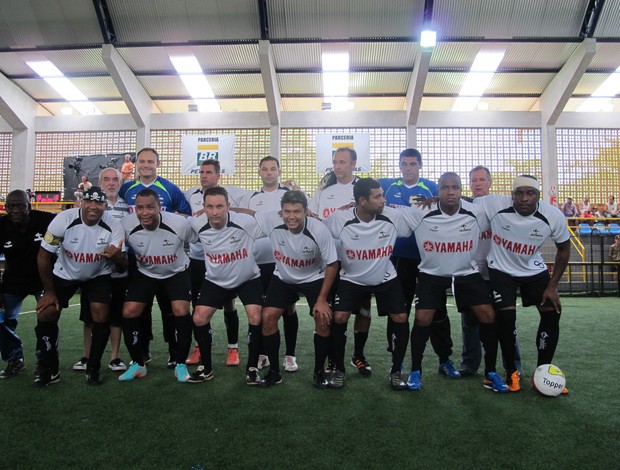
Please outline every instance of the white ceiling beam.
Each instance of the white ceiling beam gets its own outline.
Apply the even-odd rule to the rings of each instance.
[[[408,125],[416,125],[418,120],[426,80],[433,50],[421,49],[415,59],[414,65],[406,97],[406,113]]]
[[[32,128],[37,111],[37,103],[22,90],[4,75],[0,73],[0,114],[2,117],[13,130],[22,130]]]
[[[151,111],[154,105],[150,97],[135,75],[114,47],[109,44],[102,45],[102,59],[132,116],[137,127],[149,127],[150,121]]]
[[[261,73],[269,117],[269,121],[272,126],[280,125],[281,121],[281,96],[279,88],[274,64],[272,48],[270,42],[266,40],[259,40],[259,57]]]
[[[543,93],[540,98],[540,105],[542,122],[542,126],[551,125],[555,125],[563,110],[579,82],[593,58],[596,52],[596,39],[589,38],[584,40],[568,59],[562,68],[551,81]]]

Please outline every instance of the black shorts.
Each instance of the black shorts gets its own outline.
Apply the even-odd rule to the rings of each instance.
[[[122,312],[125,295],[130,278],[126,277],[119,278],[111,277],[111,300],[109,308],[109,321],[111,326],[118,327],[122,326]],[[92,322],[92,315],[88,303],[83,301],[84,297],[83,293],[81,297],[80,320],[89,326]]]
[[[433,310],[437,310],[445,306],[446,296],[446,290],[452,287],[458,310],[461,311],[470,307],[480,305],[492,305],[489,289],[485,281],[479,273],[463,276],[449,277],[432,275],[421,272],[420,271],[416,288],[415,305],[416,309]]]
[[[381,284],[373,286],[365,286],[357,284],[341,279],[339,281],[336,295],[333,304],[333,311],[351,312],[360,309],[363,299],[368,297],[370,294],[374,294],[376,299],[377,309],[379,316],[384,316],[390,314],[406,313],[406,303],[400,282],[397,277]]]
[[[147,304],[151,302],[161,287],[166,294],[170,301],[182,300],[185,301],[191,301],[190,275],[189,270],[185,270],[165,279],[157,279],[148,276],[139,271],[135,272],[130,279],[125,298],[125,301],[137,302]]]
[[[80,287],[87,301],[91,303],[97,303],[110,304],[111,300],[111,276],[108,274],[95,277],[86,281],[69,281],[53,275],[53,281],[56,294],[60,304],[63,308],[67,308],[71,299]]]
[[[206,279],[204,280],[196,301],[196,305],[207,306],[219,309],[229,301],[238,296],[243,305],[262,305],[263,301],[263,291],[260,276],[247,281],[234,289],[226,289],[221,287]]]
[[[290,284],[283,281],[278,276],[273,276],[266,292],[264,304],[265,307],[272,307],[284,309],[289,305],[299,300],[299,293],[301,293],[306,297],[309,307],[311,316],[323,283],[323,279],[319,279],[311,282],[306,283]]]
[[[544,292],[548,285],[551,276],[547,270],[533,276],[521,277],[512,276],[499,270],[489,268],[490,285],[493,292],[494,307],[498,310],[508,307],[512,307],[516,306],[517,291],[519,288],[522,301],[522,305],[526,307],[534,305],[539,305]],[[551,302],[547,301],[544,306],[552,306]]]

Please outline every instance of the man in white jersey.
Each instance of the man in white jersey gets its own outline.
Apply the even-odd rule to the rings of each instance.
[[[122,227],[118,221],[105,212],[106,198],[101,188],[93,186],[83,193],[81,208],[70,209],[60,213],[50,224],[42,242],[37,261],[39,272],[44,288],[44,293],[37,303],[37,325],[35,329],[37,340],[38,373],[34,385],[42,387],[56,383],[60,380],[58,349],[58,322],[62,308],[66,308],[70,299],[80,287],[89,301],[93,321],[92,340],[86,370],[86,382],[91,385],[99,385],[103,382],[100,375],[101,359],[109,337],[109,307],[111,295],[110,277],[113,265],[117,272],[123,272],[128,265],[123,249],[124,235]],[[52,264],[53,256],[57,254],[57,260]]]
[[[202,364],[189,378],[189,383],[199,383],[213,379],[213,370],[211,354],[212,337],[209,324],[214,312],[227,302],[238,296],[244,306],[248,319],[248,359],[246,367],[246,384],[257,385],[260,381],[257,366],[259,351],[261,344],[261,313],[263,293],[260,278],[260,272],[254,258],[254,240],[263,235],[255,219],[250,215],[229,211],[230,205],[227,190],[219,186],[204,190],[204,214],[190,220],[205,250],[206,273],[196,304],[193,316],[194,333],[200,349]]]
[[[280,184],[281,171],[279,161],[270,155],[261,159],[259,163],[259,173],[262,183],[260,191],[252,192],[247,199],[246,207],[253,213],[263,211],[278,211],[281,207],[280,203],[283,196],[288,192],[289,188]],[[299,369],[296,356],[296,345],[299,321],[295,306],[295,300],[287,308],[286,313],[283,317],[285,344],[286,349],[283,364],[285,372],[294,372]],[[270,241],[266,238],[256,239],[255,250],[256,261],[259,267],[264,291],[266,292],[276,266]],[[268,364],[268,356],[259,356],[259,369]]]
[[[337,370],[329,373],[327,378],[329,386],[333,388],[342,388],[344,384],[344,362],[347,322],[352,312],[360,307],[363,298],[370,294],[375,294],[379,316],[389,315],[394,322],[391,341],[392,363],[390,374],[390,383],[394,390],[406,390],[406,384],[401,376],[400,368],[406,351],[409,331],[406,310],[406,301],[394,267],[390,260],[396,238],[410,235],[411,231],[396,209],[385,207],[385,199],[379,182],[370,178],[364,178],[357,181],[354,186],[354,196],[357,207],[347,210],[334,212],[325,222],[333,237],[339,240],[338,251],[341,264],[340,277],[333,306],[334,316],[331,332],[331,354]]]
[[[309,205],[311,215],[324,220],[339,209],[348,208],[351,204],[356,202],[353,196],[353,186],[360,179],[352,173],[357,165],[357,154],[354,149],[346,148],[338,148],[333,155],[333,171],[323,186],[316,190]],[[364,295],[364,300],[359,310],[355,312],[354,335],[354,352],[352,356],[351,363],[362,376],[370,376],[372,372],[371,367],[364,354],[364,350],[367,339],[371,321],[370,312],[370,295]],[[330,370],[335,365],[330,362]]]
[[[213,159],[207,159],[202,162],[200,168],[200,186],[191,188],[185,193],[185,197],[190,205],[193,217],[197,217],[204,213],[203,194],[205,190],[219,185],[221,172],[220,161]],[[224,318],[227,332],[228,348],[226,366],[238,366],[240,362],[238,348],[238,340],[239,320],[234,299],[224,304]],[[202,243],[198,242],[190,245],[189,255],[190,261],[192,296],[192,303],[195,308],[196,300],[205,276],[205,258]],[[241,206],[246,191],[239,188],[227,187],[232,206]],[[187,365],[197,365],[200,361],[200,350],[197,345],[187,360]],[[233,191],[235,197],[230,196]]]
[[[523,307],[536,305],[540,316],[539,326],[536,338],[538,353],[537,365],[551,363],[558,342],[561,307],[557,286],[567,266],[570,255],[570,235],[564,216],[558,208],[540,200],[540,186],[535,177],[528,175],[520,175],[515,178],[512,185],[512,196],[491,195],[476,199],[475,203],[481,204],[490,221],[493,239],[488,257],[490,284],[493,291],[500,341],[504,337],[513,347],[503,351],[507,368],[507,382],[512,391],[520,390],[520,379],[514,358],[517,289],[520,289]],[[557,246],[553,272],[551,277],[539,250],[547,239],[551,239]]]
[[[125,293],[128,283],[128,273],[126,269],[123,273],[113,272],[111,276],[111,283],[112,295],[109,309],[111,357],[108,368],[113,371],[124,371],[128,368],[119,356],[119,351],[122,332],[122,310]],[[119,220],[130,214],[128,204],[117,195],[121,185],[121,179],[120,172],[115,168],[109,167],[102,170],[99,174],[99,184],[106,196],[106,212]],[[81,299],[80,320],[84,323],[83,332],[83,356],[72,368],[77,371],[86,369],[91,344],[92,332],[92,319],[85,294],[81,293]]]
[[[491,302],[489,290],[474,261],[481,234],[488,230],[488,221],[483,211],[471,203],[461,200],[461,180],[456,173],[446,172],[439,179],[439,202],[427,212],[414,206],[405,211],[405,215],[416,234],[416,241],[422,257],[415,296],[415,319],[411,334],[411,346],[412,366],[406,386],[411,390],[418,390],[423,387],[421,380],[423,355],[431,330],[431,323],[436,311],[444,305],[446,289],[452,287],[459,311],[471,310],[480,321],[480,337],[485,350],[485,371],[484,388],[504,393],[509,391],[496,371],[497,337],[494,312]]]
[[[462,377],[468,377],[476,375],[482,359],[482,350],[480,342],[479,327],[479,323],[475,315],[469,310],[461,311],[462,335],[463,340],[461,365],[459,371]],[[470,188],[473,198],[481,197],[490,194],[490,190],[492,185],[492,178],[489,169],[483,166],[479,165],[470,170],[469,174]],[[487,264],[487,256],[490,250],[492,234],[490,227],[488,230],[481,233],[479,244],[474,258],[479,271],[487,283],[489,279]],[[515,361],[518,369],[520,369],[520,354],[517,340],[515,351]]]
[[[197,236],[186,218],[179,215],[161,211],[161,204],[157,193],[150,188],[140,190],[135,199],[135,213],[123,220],[127,244],[135,252],[137,270],[131,277],[125,298],[123,309],[123,332],[126,346],[133,361],[128,370],[119,377],[119,381],[129,381],[147,374],[144,358],[143,342],[141,337],[144,333],[139,319],[147,304],[151,302],[158,291],[163,288],[170,300],[175,322],[176,338],[175,376],[179,382],[187,382],[189,375],[185,362],[191,345],[191,323],[190,308],[191,292],[189,268],[189,260],[184,250],[185,245],[197,241]]]
[[[270,249],[275,260],[276,267],[268,287],[262,312],[262,322],[263,344],[271,365],[269,372],[260,383],[260,387],[268,387],[281,382],[279,362],[280,334],[278,328],[278,321],[288,306],[298,298],[299,293],[303,293],[307,299],[315,324],[314,344],[315,348],[315,361],[313,379],[316,388],[326,388],[327,384],[324,373],[325,362],[329,347],[329,336],[332,313],[328,303],[328,297],[337,274],[338,268],[336,249],[330,232],[320,221],[306,216],[307,200],[303,192],[296,190],[285,192],[281,199],[281,218],[278,211],[261,211],[254,214],[257,222],[270,241]]]

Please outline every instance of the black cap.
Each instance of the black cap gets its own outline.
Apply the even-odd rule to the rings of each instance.
[[[103,202],[101,203],[108,201],[105,194],[100,187],[96,186],[92,186],[92,187],[83,192],[83,200],[90,200],[98,202]]]

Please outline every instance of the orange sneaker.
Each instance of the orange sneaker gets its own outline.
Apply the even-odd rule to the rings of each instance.
[[[187,366],[188,365],[195,365],[199,364],[201,359],[199,347],[195,346],[194,350],[191,352],[186,361]]]
[[[237,348],[228,348],[228,351],[226,363],[227,366],[237,366],[240,364],[240,360],[238,350]]]
[[[521,390],[520,383],[520,372],[516,369],[507,379],[506,383],[510,392],[518,392]]]
[[[569,392],[568,388],[564,387],[561,393],[561,395],[567,395]]]

